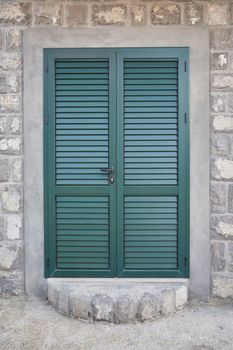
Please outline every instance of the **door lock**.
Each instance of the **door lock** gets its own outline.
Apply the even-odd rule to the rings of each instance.
[[[111,167],[105,168],[101,168],[100,171],[101,171],[108,174],[109,180],[109,181],[112,185],[114,182],[114,169],[112,165]]]

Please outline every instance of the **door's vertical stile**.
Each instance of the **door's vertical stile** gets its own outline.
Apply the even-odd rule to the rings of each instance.
[[[117,169],[116,154],[117,144],[116,133],[117,125],[116,102],[116,55],[114,51],[112,51],[109,57],[109,167],[113,165],[114,171],[113,175],[114,177],[114,183],[112,184],[109,183],[109,219],[110,241],[110,270],[112,271],[112,275],[116,275],[116,269],[117,253],[116,249],[117,243],[117,217],[116,213],[117,209],[116,197],[116,193],[117,183],[116,185],[117,177]]]
[[[124,180],[124,111],[123,100],[124,86],[123,82],[124,80],[123,61],[123,57],[119,50],[117,53],[117,260],[117,268],[118,276],[122,276],[121,275],[124,269],[124,188],[123,184]]]
[[[47,72],[45,72],[46,76],[45,95],[47,110],[47,115],[43,117],[46,119],[44,125],[45,131],[46,145],[47,149],[44,149],[45,159],[47,163],[45,167],[45,180],[44,187],[46,199],[48,204],[45,210],[45,229],[46,241],[48,248],[49,255],[46,257],[45,262],[46,276],[56,269],[56,249],[53,248],[56,246],[56,210],[55,206],[56,200],[55,185],[55,115],[56,111],[55,106],[55,59],[52,50],[48,50],[47,53],[46,61]]]
[[[178,149],[178,166],[179,164],[178,173],[178,209],[178,233],[179,231],[178,240],[178,268],[183,274],[188,275],[189,271],[189,234],[188,236],[189,228],[189,153],[188,117],[189,113],[188,96],[189,91],[187,65],[188,67],[188,59],[187,48],[184,53],[180,48],[178,63],[178,142],[179,140]]]

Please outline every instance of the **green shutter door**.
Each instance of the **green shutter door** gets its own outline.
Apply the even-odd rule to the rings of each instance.
[[[188,127],[187,114],[188,108],[187,49],[140,49],[56,50],[51,49],[46,51],[48,63],[53,68],[48,70],[45,97],[48,102],[44,107],[49,119],[45,135],[45,174],[46,186],[45,211],[47,254],[50,260],[46,270],[48,275],[59,276],[145,276],[171,277],[188,275],[188,201]],[[99,171],[114,166],[114,183],[110,182],[106,173]]]

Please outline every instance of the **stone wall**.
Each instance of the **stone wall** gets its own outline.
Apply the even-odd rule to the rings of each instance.
[[[22,31],[28,27],[67,27],[113,25],[118,26],[195,25],[208,25],[210,32],[211,79],[210,91],[211,107],[210,116],[211,132],[211,222],[212,278],[212,292],[214,296],[226,297],[233,296],[233,1],[214,1],[150,0],[111,0],[107,1],[103,0],[45,0],[41,1],[31,0],[0,0],[0,179],[0,292],[16,294],[23,292],[23,190],[22,163],[23,163],[22,116],[23,87],[22,78],[23,65],[22,50]]]

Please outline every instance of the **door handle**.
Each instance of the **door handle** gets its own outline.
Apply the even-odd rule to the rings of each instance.
[[[105,168],[101,168],[100,171],[101,171],[108,174],[109,178],[109,180],[111,184],[114,183],[114,169],[112,165],[111,167]]]

